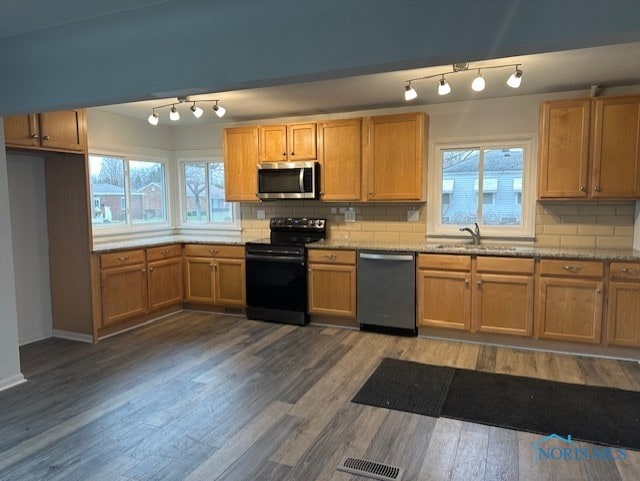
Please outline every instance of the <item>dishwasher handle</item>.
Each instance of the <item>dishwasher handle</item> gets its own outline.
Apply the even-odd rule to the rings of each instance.
[[[405,261],[409,262],[414,260],[414,256],[409,254],[384,254],[364,253],[360,253],[359,256],[363,259],[373,260],[390,261]]]

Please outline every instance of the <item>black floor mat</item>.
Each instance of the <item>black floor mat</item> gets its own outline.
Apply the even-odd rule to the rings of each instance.
[[[441,416],[477,423],[543,434],[571,435],[573,439],[611,446],[640,449],[640,392],[556,382],[523,377],[430,365],[385,358],[352,400],[358,403],[435,417]]]
[[[385,358],[352,400],[357,403],[420,414],[433,417],[439,417],[455,368],[435,366],[400,360]]]

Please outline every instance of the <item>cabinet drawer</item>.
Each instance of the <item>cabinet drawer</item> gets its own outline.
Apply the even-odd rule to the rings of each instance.
[[[597,261],[562,260],[561,260],[544,259],[540,261],[540,275],[559,276],[591,277],[602,277],[604,273],[604,263]]]
[[[611,262],[610,267],[610,276],[612,279],[623,280],[640,280],[640,263],[628,262]]]
[[[191,244],[185,246],[185,256],[204,257],[235,258],[245,258],[244,246],[221,245]]]
[[[142,263],[145,261],[145,254],[143,249],[136,250],[122,251],[112,253],[104,254],[100,256],[101,267],[104,268],[117,267]]]
[[[534,260],[531,258],[520,258],[498,257],[478,257],[476,261],[476,266],[477,272],[491,272],[510,273],[533,274],[534,270]]]
[[[334,250],[330,249],[324,250],[313,249],[308,251],[308,262],[311,263],[336,264],[344,264],[355,265],[356,259],[356,255],[355,251],[347,250]]]
[[[147,261],[150,262],[159,260],[163,260],[168,258],[179,257],[182,255],[182,246],[178,244],[177,245],[173,245],[156,247],[147,249]]]
[[[465,255],[430,254],[423,254],[418,256],[418,265],[420,269],[458,270],[463,270],[467,271],[471,269],[471,256]]]

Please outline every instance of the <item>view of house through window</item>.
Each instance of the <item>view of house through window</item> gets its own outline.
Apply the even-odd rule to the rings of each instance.
[[[522,224],[522,183],[524,159],[524,148],[515,146],[504,148],[441,149],[442,180],[441,224],[461,226],[477,222],[481,225],[490,226],[518,226]]]
[[[224,179],[224,164],[220,162],[183,162],[183,206],[185,223],[228,223],[233,222],[233,207],[231,203],[225,202]]]
[[[164,164],[160,162],[132,160],[111,156],[89,155],[89,163],[92,205],[92,223],[96,226],[123,225],[165,222],[167,218],[166,207],[165,172]]]

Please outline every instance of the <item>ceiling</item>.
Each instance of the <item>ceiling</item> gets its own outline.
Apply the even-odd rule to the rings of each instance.
[[[189,99],[218,99],[228,112],[223,120],[214,116],[211,103],[201,104],[206,114],[198,120],[189,111],[190,103],[178,106],[182,118],[176,125],[187,125],[199,123],[243,121],[282,117],[344,112],[370,109],[399,107],[522,95],[585,90],[585,96],[592,85],[607,87],[640,86],[640,43],[625,44],[530,55],[470,63],[468,71],[446,76],[453,92],[446,96],[437,95],[437,78],[417,81],[413,85],[419,97],[411,102],[404,102],[404,88],[406,80],[451,71],[451,65],[393,72],[281,86],[222,92],[194,96]],[[177,100],[172,98],[165,100],[152,100],[97,108],[114,114],[145,120],[153,107]],[[473,92],[469,85],[477,73],[476,68],[519,63],[524,73],[521,86],[515,90],[505,84],[514,67],[485,70],[486,88],[483,92]],[[158,111],[160,124],[169,125],[169,107]]]

